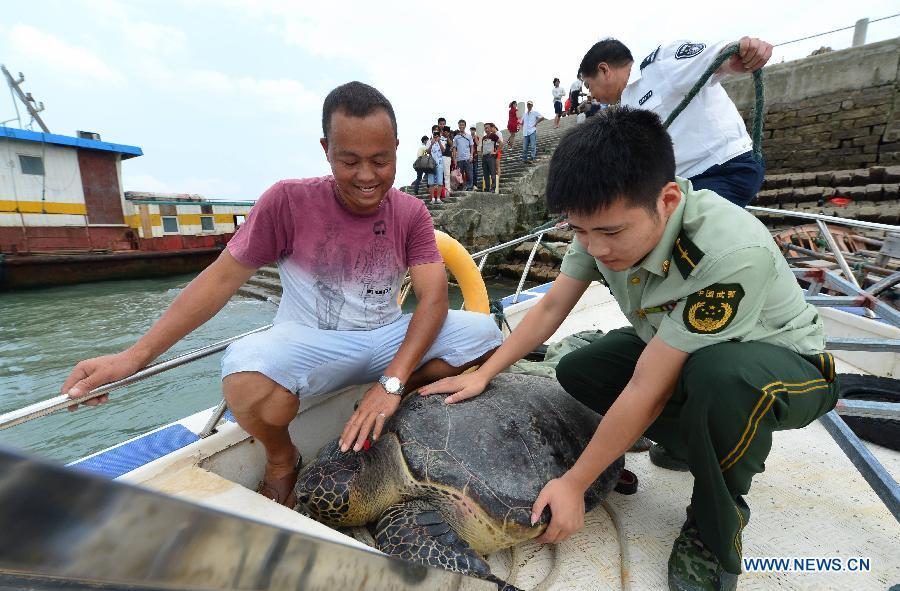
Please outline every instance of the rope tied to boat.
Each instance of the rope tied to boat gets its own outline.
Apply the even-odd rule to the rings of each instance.
[[[511,334],[512,330],[505,314],[503,305],[501,299],[491,299],[489,303],[490,307],[490,312],[494,317],[499,329],[503,329],[504,324]]]

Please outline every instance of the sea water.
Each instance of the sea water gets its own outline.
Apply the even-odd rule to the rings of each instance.
[[[72,286],[0,294],[0,414],[59,395],[62,384],[79,360],[122,351],[136,341],[158,318],[194,275],[183,275],[170,278],[89,283]],[[219,365],[221,352],[110,393],[110,402],[96,407],[81,407],[74,412],[61,411],[0,432],[0,446],[15,448],[61,462],[70,462],[219,403],[221,396]],[[174,346],[161,357],[165,359],[271,323],[277,308],[271,303],[235,296],[215,317]],[[490,297],[501,297],[515,291],[515,282],[489,282]],[[450,289],[451,308],[459,308],[462,302],[458,289]],[[404,307],[407,311],[414,306],[414,297]]]

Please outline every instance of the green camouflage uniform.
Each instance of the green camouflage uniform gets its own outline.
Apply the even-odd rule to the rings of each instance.
[[[743,499],[755,474],[763,471],[774,431],[803,427],[834,407],[837,397],[832,356],[824,352],[824,330],[815,308],[804,301],[802,291],[767,229],[751,214],[707,190],[693,191],[689,181],[677,179],[684,197],[667,223],[659,244],[636,266],[620,273],[606,268],[574,240],[562,263],[561,272],[577,280],[604,280],[632,326],[612,331],[599,340],[562,358],[556,376],[568,392],[590,407],[604,414],[631,378],[636,361],[654,335],[672,347],[690,354],[671,399],[645,434],[685,461],[693,474],[692,517],[703,543],[713,552],[726,572],[741,573],[741,533],[751,512]]]

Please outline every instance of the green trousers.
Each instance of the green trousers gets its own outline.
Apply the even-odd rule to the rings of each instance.
[[[728,342],[703,348],[689,356],[675,390],[661,414],[646,431],[646,436],[660,443],[674,456],[687,462],[694,479],[691,508],[701,539],[718,558],[723,569],[736,574],[741,572],[741,533],[751,512],[743,497],[749,490],[753,476],[765,470],[764,462],[771,448],[773,431],[801,428],[833,408],[837,400],[833,358],[828,354],[804,356],[775,345],[751,342]],[[556,369],[557,378],[568,393],[590,408],[602,414],[608,410],[630,379],[645,345],[631,327],[612,331],[597,341],[562,357]]]

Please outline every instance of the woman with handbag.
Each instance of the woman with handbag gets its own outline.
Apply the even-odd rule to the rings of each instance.
[[[427,141],[428,143],[428,137],[423,135],[421,138],[421,145],[417,150],[416,159],[413,167],[417,175],[416,180],[412,183],[413,193],[414,195],[418,195],[421,182],[424,179],[427,185],[429,171],[421,165],[425,163],[422,157],[428,155]]]

